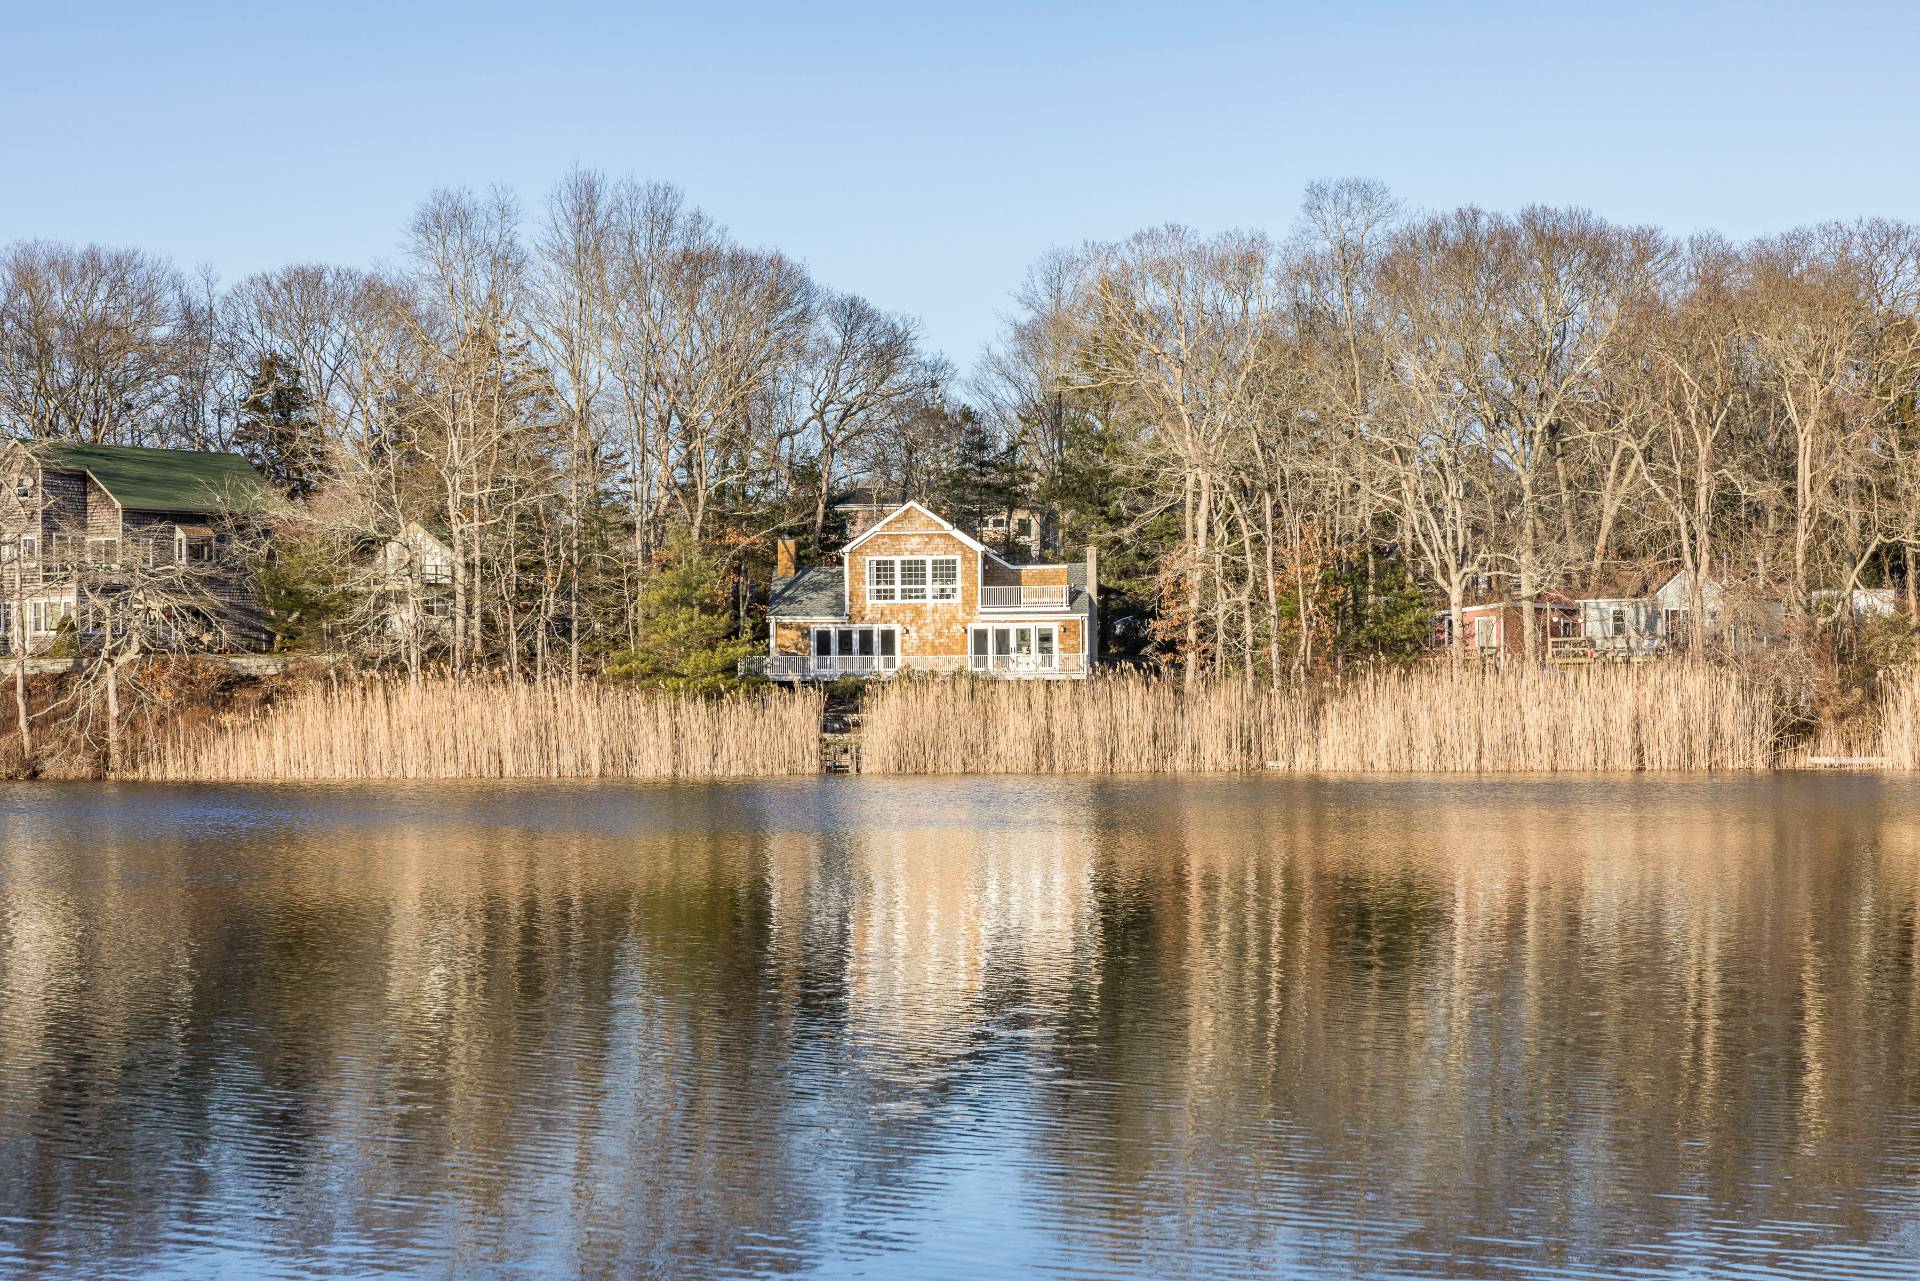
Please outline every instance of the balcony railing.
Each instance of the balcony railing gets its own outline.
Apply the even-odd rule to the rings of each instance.
[[[982,586],[980,608],[985,611],[1052,608],[1057,610],[1067,605],[1068,587],[1064,584],[1042,584],[1038,585]]]
[[[1065,654],[1043,662],[1038,656],[983,656],[975,661],[959,656],[919,656],[900,658],[777,655],[742,660],[742,675],[764,675],[773,680],[831,680],[846,676],[887,678],[902,670],[943,673],[969,671],[981,676],[1042,678],[1081,675],[1088,669],[1083,655]]]

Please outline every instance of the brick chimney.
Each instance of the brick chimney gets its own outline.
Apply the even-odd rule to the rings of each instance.
[[[797,546],[796,540],[792,538],[780,538],[776,544],[776,557],[774,575],[776,579],[789,578],[795,575]]]

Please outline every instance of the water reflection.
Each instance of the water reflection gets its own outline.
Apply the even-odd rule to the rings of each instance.
[[[0,1267],[34,1275],[1065,1275],[1913,1275],[1920,1252],[1920,788],[1870,778],[1729,780],[1335,781],[828,780],[743,787],[211,790],[19,787],[0,794]]]

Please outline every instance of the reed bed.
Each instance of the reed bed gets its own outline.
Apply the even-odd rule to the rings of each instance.
[[[269,710],[236,723],[178,733],[154,743],[131,772],[138,778],[167,781],[262,781],[285,782],[456,779],[609,779],[758,777],[816,773],[823,695],[817,690],[711,699],[644,692],[600,684],[532,684],[490,679],[434,678],[413,682],[372,679],[307,688]]]
[[[1920,668],[1908,667],[1884,677],[1881,688],[1880,721],[1875,753],[1885,768],[1907,770],[1920,769]]]
[[[865,714],[864,769],[884,773],[1186,773],[1267,769],[1288,772],[1432,772],[1455,773],[1760,769],[1772,763],[1774,712],[1766,688],[1735,670],[1702,664],[1664,663],[1565,670],[1430,667],[1404,672],[1376,672],[1306,691],[1252,689],[1242,682],[1210,683],[1190,692],[1174,681],[1125,674],[1082,683],[899,680],[870,693]]]

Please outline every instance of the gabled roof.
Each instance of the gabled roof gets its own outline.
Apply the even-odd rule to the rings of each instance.
[[[86,471],[122,508],[165,513],[205,513],[229,507],[256,507],[263,504],[269,492],[263,479],[246,459],[234,453],[83,444],[60,441],[24,441],[19,443],[41,464],[56,470]]]
[[[768,612],[770,618],[845,618],[848,614],[844,573],[839,566],[813,566],[790,577],[773,579]]]
[[[951,534],[971,549],[993,557],[1002,564],[1006,563],[977,540],[963,532],[916,500],[910,500],[897,507],[848,544],[843,550],[843,554],[850,553],[866,541],[884,530],[886,526],[908,510],[916,510],[936,523],[944,531]]]

